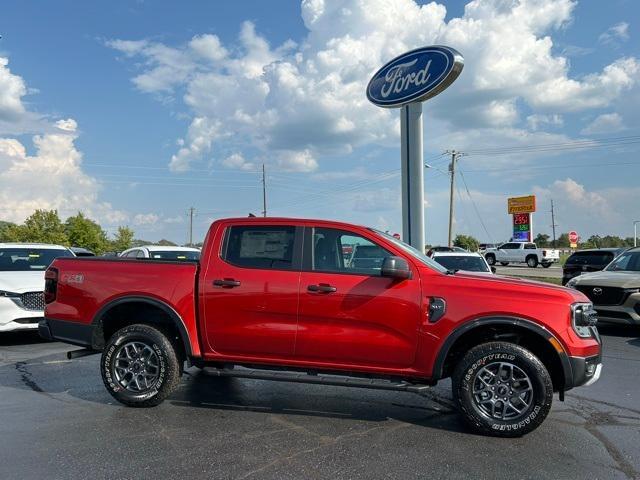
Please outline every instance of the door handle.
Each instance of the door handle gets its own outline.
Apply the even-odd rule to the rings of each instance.
[[[308,285],[307,290],[311,292],[326,293],[332,293],[337,291],[337,288],[325,283],[320,283],[322,284],[314,285]]]
[[[238,281],[234,279],[217,279],[213,281],[213,286],[227,288],[233,288],[241,285],[240,281]]]

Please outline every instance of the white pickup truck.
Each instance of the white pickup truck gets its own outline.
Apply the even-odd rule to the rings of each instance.
[[[504,266],[510,263],[525,263],[532,268],[536,268],[539,264],[548,269],[551,264],[559,261],[559,251],[555,249],[539,249],[535,243],[527,242],[509,242],[494,248],[489,248],[483,253],[488,264],[492,266],[499,263]]]

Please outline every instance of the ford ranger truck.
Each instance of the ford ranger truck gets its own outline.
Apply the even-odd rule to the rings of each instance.
[[[185,364],[208,369],[212,375],[420,392],[451,376],[453,396],[464,419],[475,432],[505,437],[518,436],[536,429],[550,412],[554,391],[562,399],[566,390],[595,382],[601,374],[601,345],[596,326],[597,316],[588,299],[580,291],[529,281],[450,271],[395,238],[374,229],[330,221],[277,218],[242,218],[215,221],[208,231],[199,262],[114,258],[56,259],[46,273],[45,318],[39,325],[41,336],[85,347],[71,355],[101,353],[100,369],[106,390],[120,403],[138,408],[159,405],[177,386]],[[345,247],[366,250],[369,261],[377,255],[378,261],[356,262],[345,260]]]

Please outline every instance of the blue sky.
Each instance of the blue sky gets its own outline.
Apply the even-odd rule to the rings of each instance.
[[[109,2],[4,2],[0,30],[0,139],[0,217],[18,222],[34,208],[59,208],[62,217],[83,209],[113,232],[117,225],[129,224],[141,238],[187,240],[186,209],[196,207],[195,237],[202,238],[212,218],[261,212],[260,166],[267,164],[268,214],[340,219],[400,231],[398,114],[369,105],[363,92],[369,77],[382,63],[405,50],[434,43],[450,44],[465,55],[465,71],[451,88],[425,105],[425,160],[437,168],[426,171],[426,237],[429,244],[446,242],[448,202],[445,149],[469,152],[459,163],[466,184],[458,178],[456,230],[490,242],[508,238],[507,196],[536,193],[540,209],[534,218],[534,232],[550,232],[549,200],[555,199],[560,232],[576,229],[584,238],[594,233],[631,235],[631,221],[640,219],[639,148],[640,122],[640,56],[637,27],[640,5],[634,1],[579,2],[543,0],[416,3],[410,0],[333,2],[314,0],[305,2]]]

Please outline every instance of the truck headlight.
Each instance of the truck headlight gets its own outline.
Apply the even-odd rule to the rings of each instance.
[[[593,309],[593,305],[590,303],[576,303],[571,305],[571,314],[572,328],[579,337],[583,338],[587,338],[591,337],[593,333],[592,329],[597,325],[597,312]]]
[[[567,282],[565,286],[569,288],[574,288],[575,290],[575,286],[578,280],[578,278],[576,277],[574,277]]]

